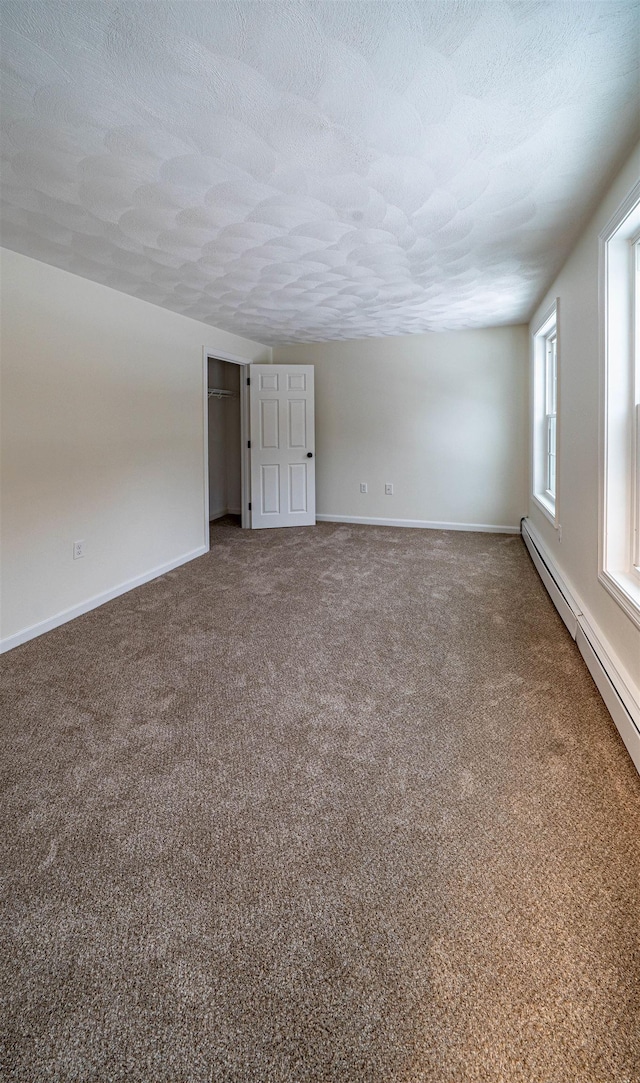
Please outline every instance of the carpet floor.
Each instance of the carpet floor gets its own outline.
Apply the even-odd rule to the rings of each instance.
[[[212,527],[212,552],[2,657],[2,766],[3,930],[0,1068],[2,1080],[143,1083],[634,1083],[640,1079],[640,781],[570,636],[557,615],[518,537],[326,524],[282,531],[244,532],[227,519]]]

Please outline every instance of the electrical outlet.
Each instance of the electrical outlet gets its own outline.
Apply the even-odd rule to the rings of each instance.
[[[368,487],[367,483],[360,483],[360,492],[364,494],[368,493]]]
[[[391,483],[385,483],[384,492],[385,490],[385,495],[393,495],[393,484]]]
[[[85,540],[79,540],[73,542],[73,559],[79,559],[85,556]]]

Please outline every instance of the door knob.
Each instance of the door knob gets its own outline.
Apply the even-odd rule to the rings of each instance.
[[[307,458],[311,458],[313,457],[313,453],[311,452],[307,452]]]

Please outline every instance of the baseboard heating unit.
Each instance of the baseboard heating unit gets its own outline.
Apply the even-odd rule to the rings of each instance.
[[[614,653],[577,596],[569,587],[540,535],[528,518],[524,518],[520,524],[523,540],[540,577],[558,612],[579,649],[588,669],[637,769],[640,774],[640,691],[615,657]]]

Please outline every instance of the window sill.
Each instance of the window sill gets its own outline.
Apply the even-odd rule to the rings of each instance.
[[[617,572],[613,573],[605,570],[599,574],[599,581],[608,592],[621,607],[634,624],[640,628],[640,578],[633,573],[625,572]]]
[[[539,493],[534,493],[532,497],[533,500],[538,507],[550,521],[555,528],[557,528],[556,512],[555,503],[543,494]]]

